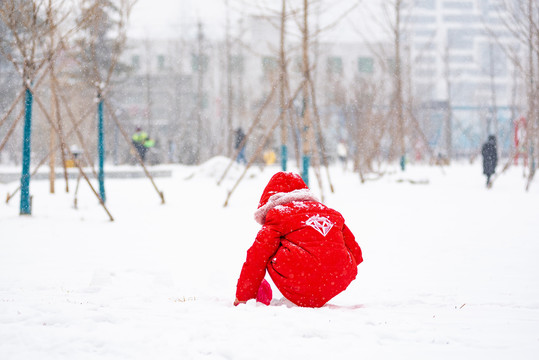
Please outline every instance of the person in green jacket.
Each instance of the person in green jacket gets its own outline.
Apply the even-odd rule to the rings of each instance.
[[[132,137],[133,144],[142,160],[145,161],[145,157],[147,152],[149,148],[155,147],[155,140],[151,139],[148,134],[139,127],[137,127],[135,132]]]

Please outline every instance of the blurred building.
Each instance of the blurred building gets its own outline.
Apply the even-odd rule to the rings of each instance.
[[[230,95],[232,129],[239,127],[248,128],[274,85],[278,87],[279,67],[279,31],[268,22],[256,17],[252,17],[240,25],[240,30],[227,47],[226,39],[215,40],[204,37],[203,28],[191,38],[151,39],[131,39],[122,58],[123,63],[129,65],[130,73],[124,81],[118,83],[115,89],[114,98],[132,132],[139,125],[151,134],[157,141],[156,151],[159,162],[197,163],[217,154],[227,154],[228,105]],[[316,43],[311,50],[311,63],[316,65],[313,72],[319,109],[323,117],[329,143],[336,145],[345,128],[342,109],[359,78],[379,81],[386,73],[384,67],[372,51],[372,46],[359,43]],[[296,38],[287,44],[287,54],[290,94],[300,85],[302,61],[301,49]],[[264,135],[268,126],[278,114],[278,91],[264,115],[263,119],[253,135],[254,140]],[[298,96],[292,111],[301,112],[301,102]],[[256,141],[251,141],[247,146],[256,147]],[[294,133],[288,138],[292,145]]]
[[[507,19],[499,0],[428,0],[412,1],[405,1],[402,30],[406,49],[412,71],[412,80],[414,95],[432,115],[430,119],[433,141],[444,136],[442,123],[443,113],[449,108],[452,112],[452,125],[454,144],[457,150],[470,151],[478,148],[488,135],[496,133],[506,147],[511,134],[511,122],[519,104],[515,103],[516,79],[514,66],[504,50],[517,44],[514,38],[504,23]]]

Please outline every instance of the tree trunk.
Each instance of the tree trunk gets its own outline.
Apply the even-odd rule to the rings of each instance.
[[[397,115],[397,138],[401,159],[400,158],[402,170],[405,170],[405,128],[404,123],[403,102],[402,75],[401,52],[400,46],[401,38],[400,30],[401,18],[401,11],[402,1],[398,0],[395,3],[396,20],[395,29],[395,71],[394,75],[395,87],[395,103]]]
[[[310,79],[309,58],[309,39],[308,16],[309,5],[308,0],[304,0],[303,33],[302,52],[303,50],[303,75],[304,79],[303,90],[303,106],[302,117],[303,121],[302,138],[303,155],[302,166],[302,177],[306,184],[309,185],[309,174],[311,151],[311,142],[312,137],[311,132],[313,131],[310,117],[309,106],[310,103],[309,98],[309,83]]]
[[[280,35],[280,65],[279,84],[280,88],[279,107],[280,112],[284,112],[285,100],[285,93],[286,89],[285,86],[286,72],[285,45],[285,36],[286,14],[286,0],[282,0],[281,20]],[[288,132],[288,127],[287,116],[283,115],[281,123],[281,165],[282,171],[287,171],[288,150],[287,146]]]

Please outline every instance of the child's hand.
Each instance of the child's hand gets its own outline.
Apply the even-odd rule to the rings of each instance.
[[[245,304],[247,302],[245,301],[240,301],[236,298],[234,302],[234,306],[236,306],[241,303],[241,304]]]

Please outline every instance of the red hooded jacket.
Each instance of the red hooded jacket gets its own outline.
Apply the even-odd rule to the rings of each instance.
[[[347,288],[357,275],[357,265],[363,261],[361,250],[340,213],[318,202],[299,175],[287,172],[279,172],[273,176],[264,190],[254,219],[262,225],[254,243],[249,250],[238,281],[236,296],[237,300],[244,301],[255,298],[258,290],[267,270],[276,286],[285,297],[296,305],[306,307],[321,307],[332,298]]]

